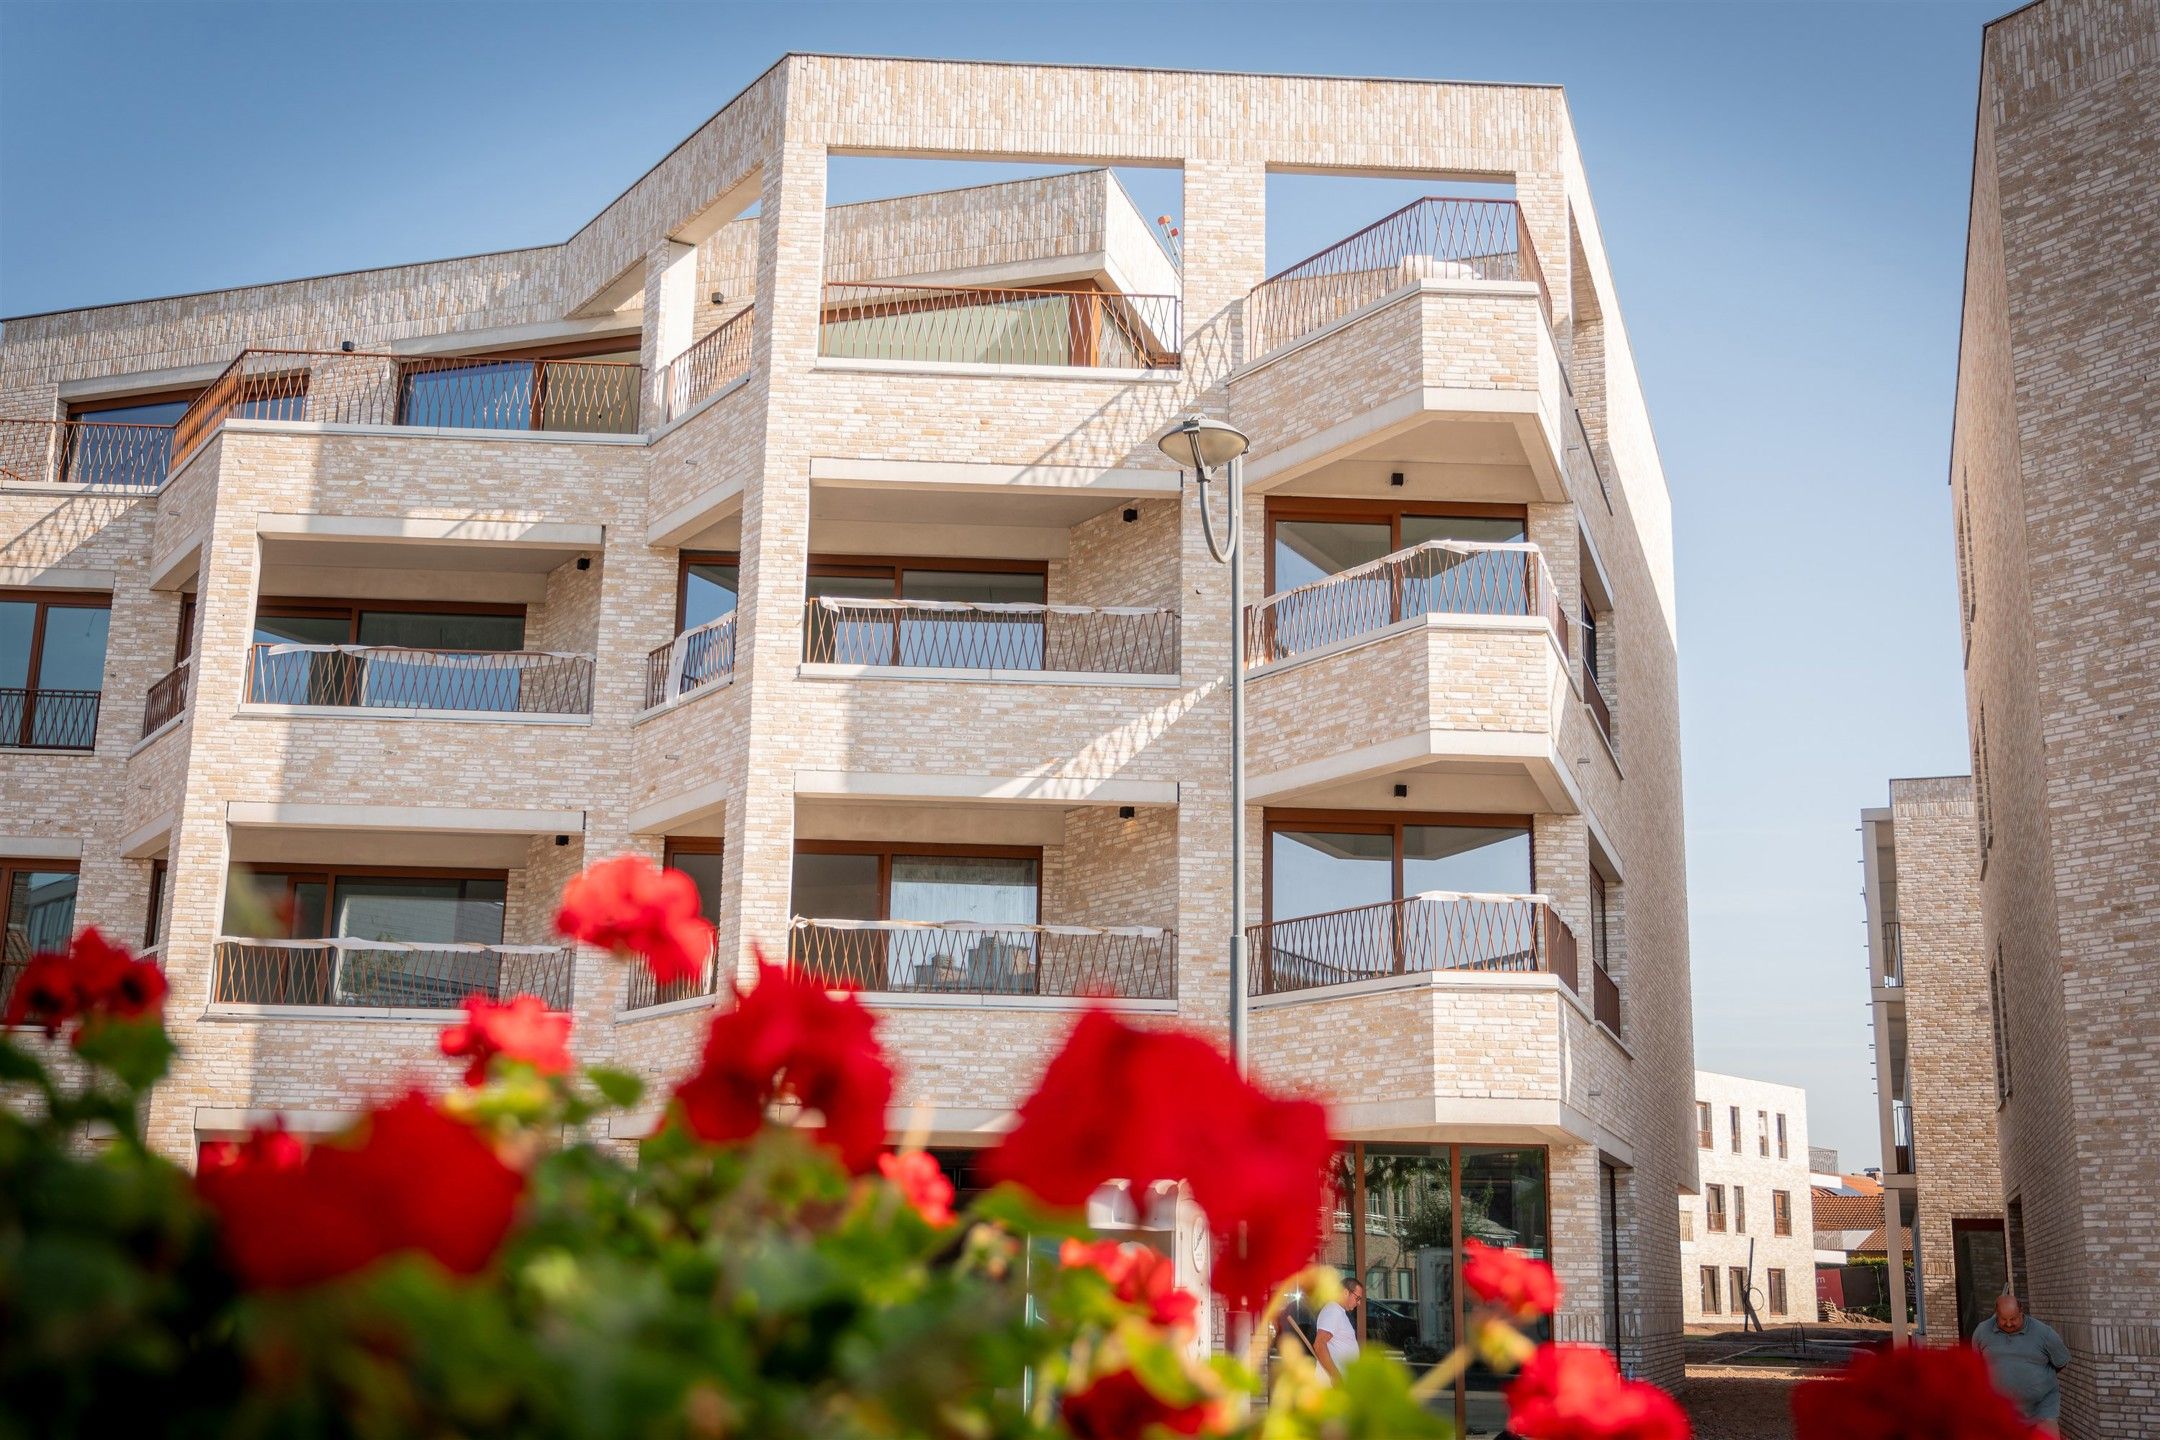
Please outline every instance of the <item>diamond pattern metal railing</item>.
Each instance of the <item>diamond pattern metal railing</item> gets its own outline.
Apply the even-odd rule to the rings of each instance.
[[[1571,647],[1571,620],[1562,607],[1540,550],[1532,544],[1431,540],[1300,587],[1272,595],[1246,609],[1248,665],[1261,665],[1371,633],[1420,614],[1448,614],[1543,616],[1566,656]]]
[[[21,688],[0,688],[0,749],[93,750],[102,692],[90,690],[45,690]]]
[[[572,952],[564,947],[443,943],[407,943],[342,939],[301,940],[219,937],[214,943],[213,1004],[317,1006],[343,1008],[451,1010],[460,1006],[466,995],[478,993],[498,1001],[525,994],[538,995],[551,1010],[569,1010],[572,996]]]
[[[176,667],[152,686],[146,696],[142,730],[142,736],[147,737],[185,711],[187,707],[190,685],[191,663],[183,659]]]
[[[906,284],[826,283],[819,354],[833,358],[1139,369],[1175,368],[1179,364],[1181,305],[1179,296],[1073,290],[929,286]]]
[[[644,705],[648,710],[708,685],[732,679],[735,661],[736,615],[735,611],[694,628],[648,653]]]
[[[1428,892],[1398,900],[1251,926],[1247,935],[1252,993],[1275,994],[1398,975],[1446,971],[1554,973],[1573,989],[1577,982],[1577,953],[1574,932],[1556,915],[1546,897]]]
[[[790,960],[798,971],[839,988],[895,993],[1168,999],[1175,997],[1175,932],[1155,928],[837,920],[797,917],[790,935]]]
[[[1417,281],[1454,279],[1535,281],[1548,324],[1551,318],[1550,294],[1519,206],[1512,201],[1427,196],[1273,276],[1251,291],[1246,310],[1250,357],[1258,358]]]
[[[20,419],[0,419],[0,480],[149,491],[163,484],[169,467],[173,430],[172,426],[117,422]]]
[[[459,651],[340,645],[274,643],[251,646],[246,699],[253,703],[349,708],[564,715],[589,715],[592,711],[594,658],[589,655],[531,651]]]
[[[747,307],[696,342],[663,369],[662,378],[665,420],[671,421],[683,415],[749,369],[755,310]]]
[[[1107,607],[814,597],[807,602],[804,659],[809,662],[895,667],[1120,674],[1176,674],[1179,666],[1179,617],[1175,610],[1157,607]]]

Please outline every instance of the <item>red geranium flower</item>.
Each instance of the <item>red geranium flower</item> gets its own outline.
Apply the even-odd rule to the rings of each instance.
[[[2015,1406],[1995,1389],[1984,1357],[1967,1345],[1950,1348],[1903,1346],[1860,1353],[1837,1375],[1802,1383],[1791,1398],[1798,1440],[2038,1440],[2046,1433],[2020,1415]]]
[[[5,1013],[4,1023],[11,1026],[33,1021],[52,1037],[71,1019],[100,1017],[133,1018],[161,1008],[169,986],[159,966],[107,941],[95,927],[87,927],[73,937],[66,952],[45,952],[34,956],[19,976]]]
[[[1085,1013],[1020,1110],[1018,1123],[987,1159],[992,1175],[1017,1182],[1050,1204],[1077,1208],[1104,1182],[1122,1178],[1141,1188],[1160,1180],[1187,1180],[1217,1237],[1211,1287],[1237,1306],[1263,1300],[1275,1284],[1304,1265],[1317,1250],[1332,1145],[1323,1108],[1314,1101],[1275,1099],[1242,1079],[1222,1053],[1196,1034],[1128,1027],[1104,1010]]]
[[[596,864],[571,880],[565,888],[556,921],[561,934],[624,954],[634,952],[644,957],[656,981],[661,985],[697,978],[712,953],[715,931],[702,915],[694,881],[680,871],[659,868],[642,856],[626,855]]]
[[[1157,1432],[1178,1436],[1199,1436],[1208,1433],[1216,1419],[1217,1405],[1206,1400],[1174,1405],[1159,1398],[1128,1368],[1099,1377],[1083,1390],[1063,1398],[1063,1418],[1074,1440],[1138,1440]]]
[[[1067,1239],[1060,1248],[1060,1263],[1069,1268],[1090,1267],[1100,1271],[1110,1282],[1118,1301],[1147,1311],[1150,1323],[1164,1328],[1190,1324],[1197,1306],[1196,1297],[1175,1285],[1175,1262],[1145,1245],[1126,1245],[1110,1240],[1088,1243]]]
[[[1655,1385],[1623,1379],[1610,1353],[1597,1346],[1548,1344],[1540,1347],[1505,1391],[1509,1409],[1508,1429],[1528,1440],[1688,1440],[1692,1428],[1676,1401]]]
[[[1519,1320],[1527,1321],[1552,1314],[1559,1298],[1559,1287],[1552,1266],[1514,1249],[1490,1246],[1470,1237],[1465,1239],[1464,1282],[1481,1299],[1496,1305]]]
[[[713,1020],[700,1067],[675,1093],[691,1131],[704,1140],[722,1142],[749,1138],[763,1125],[769,1104],[785,1096],[822,1115],[819,1138],[836,1150],[849,1169],[860,1174],[872,1168],[883,1145],[893,1074],[875,1038],[876,1019],[852,996],[836,998],[819,986],[766,963],[758,956],[758,983]]]
[[[931,1226],[944,1227],[954,1221],[952,1206],[956,1191],[934,1158],[925,1151],[880,1154],[877,1161],[878,1170],[902,1195],[909,1205]]]
[[[470,1087],[484,1083],[490,1062],[497,1054],[531,1065],[542,1074],[567,1074],[574,1066],[567,1045],[572,1023],[570,1015],[549,1012],[538,996],[520,995],[507,1004],[494,1003],[479,993],[468,995],[463,1003],[468,1017],[465,1022],[444,1028],[440,1035],[441,1051],[448,1057],[470,1057],[464,1079]]]
[[[306,1151],[282,1130],[259,1132],[241,1146],[206,1146],[195,1186],[219,1219],[226,1256],[243,1282],[256,1289],[285,1289],[312,1285],[361,1270],[387,1256],[408,1251],[426,1253],[454,1274],[471,1275],[488,1265],[510,1227],[525,1178],[505,1165],[478,1131],[444,1113],[430,1098],[415,1091],[364,1119],[356,1143],[328,1143]]]

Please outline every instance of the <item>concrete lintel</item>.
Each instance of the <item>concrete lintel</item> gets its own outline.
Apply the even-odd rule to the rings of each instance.
[[[0,834],[0,857],[15,859],[79,859],[84,851],[80,838],[17,836]]]
[[[1331,1132],[1344,1139],[1486,1143],[1513,1140],[1567,1144],[1603,1144],[1599,1128],[1558,1098],[1506,1098],[1477,1096],[1425,1095],[1330,1106]]]
[[[151,858],[167,850],[172,832],[180,822],[177,812],[169,812],[131,832],[122,839],[118,848],[123,858],[134,859]]]
[[[289,1131],[304,1134],[332,1134],[347,1128],[357,1117],[357,1111],[322,1109],[289,1109],[207,1106],[197,1105],[193,1113],[194,1131],[199,1136],[243,1136],[255,1129],[271,1126],[281,1120]]]
[[[870,799],[996,801],[1025,804],[1171,806],[1178,804],[1178,782],[1048,776],[943,775],[797,770],[794,777],[797,797],[830,796]]]
[[[1479,731],[1432,728],[1399,738],[1343,752],[1276,771],[1254,775],[1249,794],[1255,802],[1313,787],[1416,768],[1436,759],[1502,760],[1521,764],[1550,798],[1574,800],[1571,783],[1559,780],[1549,785],[1540,776],[1564,769],[1547,732]],[[1573,813],[1566,806],[1554,806],[1563,813]]]
[[[153,557],[147,587],[154,591],[172,591],[181,589],[199,573],[202,554],[209,536],[209,527],[206,523],[162,555]]]
[[[1133,467],[1102,467],[945,461],[915,461],[823,456],[813,456],[809,465],[811,483],[847,488],[905,485],[949,491],[969,491],[985,487],[1094,491],[1123,496],[1174,495],[1180,492],[1181,475],[1173,470]]]
[[[375,540],[444,545],[523,545],[558,549],[599,550],[604,544],[605,526],[593,524],[481,518],[454,519],[402,516],[359,516],[312,513],[264,513],[257,515],[256,533],[292,539]]]
[[[216,361],[195,365],[120,374],[112,374],[61,381],[57,388],[62,400],[102,399],[204,385],[216,379],[229,365],[229,361]]]
[[[704,819],[724,810],[729,788],[726,780],[714,780],[687,790],[680,791],[637,808],[628,816],[628,829],[635,834],[665,834],[671,827],[695,820]]]
[[[237,827],[308,829],[362,829],[492,834],[583,833],[585,818],[583,810],[332,804],[314,804],[234,800],[227,803],[227,824]]]
[[[110,592],[115,586],[117,575],[112,569],[22,566],[0,566],[0,587]]]
[[[744,496],[744,482],[738,475],[708,489],[648,523],[646,535],[647,544],[658,547],[671,547],[741,509]]]
[[[1183,368],[1133,369],[1087,366],[896,360],[820,356],[812,368],[818,372],[858,372],[991,379],[1014,379],[1083,382],[1128,386],[1136,384],[1176,385],[1186,378]]]
[[[642,335],[634,321],[626,331],[624,317],[612,315],[586,319],[574,318],[417,337],[393,341],[385,348],[395,355],[451,355],[541,345],[551,342],[622,333],[625,351],[638,349]]]

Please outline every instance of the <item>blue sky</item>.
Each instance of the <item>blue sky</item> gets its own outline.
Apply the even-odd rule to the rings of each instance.
[[[1673,491],[1677,535],[1698,1063],[1809,1086],[1815,1136],[1858,1165],[1876,1160],[1856,824],[1891,776],[1965,770],[1946,470],[1980,25],[2009,2],[1901,4],[1057,4],[684,6],[663,4],[138,5],[0,3],[0,315],[561,241],[786,49],[1564,83]],[[1270,246],[1303,253],[1347,229],[1334,207],[1284,192]]]

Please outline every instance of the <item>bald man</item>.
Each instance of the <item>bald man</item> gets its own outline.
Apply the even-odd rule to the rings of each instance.
[[[2059,1423],[2060,1397],[2058,1373],[2070,1363],[2070,1354],[2057,1332],[2043,1322],[2029,1318],[2017,1298],[2006,1292],[1997,1300],[1994,1316],[1980,1324],[1972,1336],[1972,1344],[1987,1358],[1997,1388],[2014,1401],[2025,1416],[2054,1433]]]

